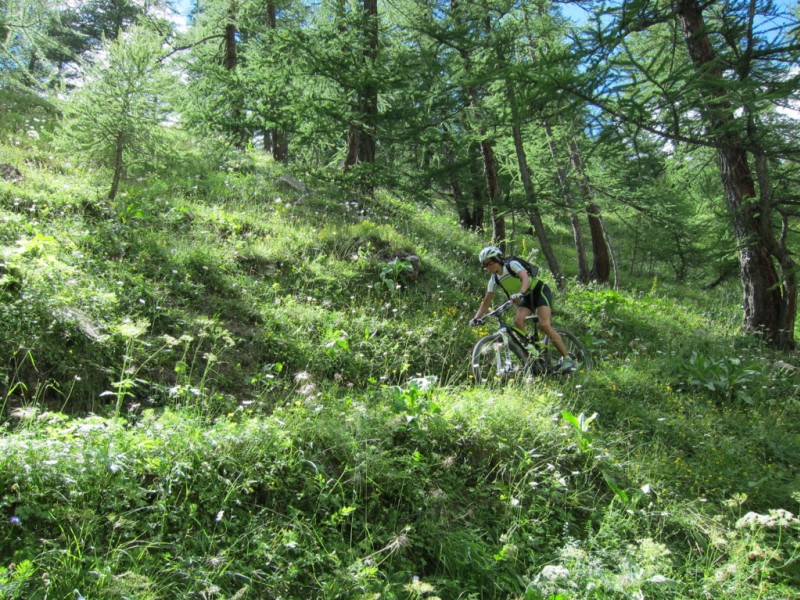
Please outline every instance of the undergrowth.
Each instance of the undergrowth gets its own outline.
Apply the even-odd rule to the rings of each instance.
[[[0,183],[0,596],[11,598],[597,598],[798,598],[798,489],[798,369],[794,356],[775,353],[737,332],[736,291],[723,287],[701,295],[654,278],[618,291],[574,284],[556,298],[555,321],[577,333],[593,353],[597,369],[556,380],[536,381],[501,391],[476,388],[470,382],[467,357],[479,333],[466,326],[486,286],[474,255],[485,239],[459,229],[441,206],[418,207],[382,191],[368,198],[332,181],[309,181],[303,192],[278,185],[283,169],[250,154],[188,159],[181,175],[130,183],[115,203],[104,202],[92,178],[39,151],[28,164],[25,145],[2,148],[0,159],[26,165],[24,181]]]

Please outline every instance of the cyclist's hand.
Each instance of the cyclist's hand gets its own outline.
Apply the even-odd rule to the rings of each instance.
[[[511,294],[510,299],[516,304],[523,298],[523,294],[519,293],[517,293],[512,295]]]

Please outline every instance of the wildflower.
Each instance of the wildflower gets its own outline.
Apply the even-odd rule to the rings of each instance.
[[[10,524],[15,525],[19,525],[23,524],[21,518],[15,515],[11,517],[10,517],[8,521]]]
[[[735,526],[738,529],[755,529],[761,527],[768,529],[772,529],[786,527],[800,524],[800,521],[791,513],[783,509],[770,510],[768,516],[750,511],[738,520]]]
[[[403,530],[392,538],[384,549],[393,552],[409,546],[411,542],[408,536],[411,530],[411,526],[405,526]]]
[[[414,576],[412,583],[408,584],[404,586],[406,590],[410,592],[416,597],[421,597],[426,594],[433,592],[435,589],[433,585],[420,581],[419,576]]]
[[[422,377],[414,378],[409,381],[409,384],[415,385],[418,390],[422,392],[428,392],[435,386],[438,381],[438,376],[426,376]]]
[[[548,565],[543,568],[537,579],[543,579],[547,581],[556,581],[569,579],[570,575],[569,570],[562,566],[554,565]]]
[[[306,396],[310,396],[315,395],[317,387],[312,383],[308,383],[300,388],[298,391],[299,394]]]
[[[446,499],[447,495],[442,489],[437,487],[433,489],[429,492],[429,498],[438,500]]]

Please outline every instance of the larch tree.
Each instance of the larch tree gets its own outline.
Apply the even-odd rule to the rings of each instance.
[[[64,107],[63,138],[69,148],[92,164],[107,168],[111,173],[111,181],[107,195],[108,200],[113,202],[117,196],[121,182],[130,168],[154,157],[161,148],[160,128],[169,113],[164,100],[171,80],[159,60],[162,54],[162,39],[157,35],[143,29],[135,28],[114,40],[106,42],[103,55],[89,68],[82,86],[70,96]]]
[[[541,126],[548,145],[551,168],[562,205],[566,205],[575,243],[579,281],[607,284],[614,264],[615,284],[619,282],[618,269],[611,249],[610,236],[604,225],[601,209],[596,200],[591,179],[584,165],[583,136],[578,133],[586,129],[588,120],[584,102],[579,99],[566,97],[552,82],[563,77],[572,77],[581,67],[567,44],[569,28],[550,1],[542,1],[531,5],[524,5],[522,11],[525,26],[524,35],[526,52],[521,53],[527,60],[528,69],[521,74],[531,88],[533,116]],[[582,214],[587,218],[593,261],[589,268],[581,221]]]
[[[488,204],[488,188],[474,113],[470,108],[474,101],[474,88],[467,83],[464,56],[471,43],[466,36],[470,31],[459,26],[453,10],[458,8],[456,4],[434,0],[408,0],[394,14],[400,35],[393,48],[399,49],[398,64],[404,65],[402,92],[393,99],[393,114],[398,114],[397,102],[404,102],[402,113],[407,118],[403,138],[395,140],[409,151],[405,154],[413,163],[415,155],[425,157],[419,167],[410,171],[408,175],[412,182],[421,175],[427,181],[426,188],[435,193],[443,193],[451,197],[460,225],[465,229],[483,232]]]
[[[491,39],[496,61],[496,72],[502,81],[505,93],[505,102],[519,177],[521,181],[525,200],[523,211],[527,214],[543,255],[559,289],[564,289],[566,280],[544,224],[539,197],[534,184],[524,138],[523,128],[527,121],[534,117],[533,111],[517,98],[518,77],[514,74],[520,67],[527,68],[525,64],[512,64],[513,50],[520,39],[524,37],[520,25],[527,22],[525,8],[522,7],[522,21],[509,19],[497,25],[497,34]]]
[[[722,194],[738,256],[743,298],[743,329],[763,337],[771,345],[784,348],[793,346],[797,305],[797,285],[792,247],[797,244],[790,225],[793,216],[780,189],[776,188],[772,177],[786,161],[797,162],[798,152],[794,136],[786,134],[786,124],[775,111],[800,89],[799,44],[791,32],[797,29],[797,18],[767,0],[733,1],[722,5],[691,0],[641,1],[601,11],[576,51],[590,57],[583,86],[567,85],[570,90],[595,105],[608,119],[636,129],[638,135],[657,136],[667,141],[714,148],[722,189]],[[634,45],[641,38],[655,38],[646,53]]]
[[[378,108],[378,85],[374,76],[379,47],[379,21],[377,0],[362,0],[361,12],[355,22],[360,32],[362,59],[362,76],[361,81],[354,91],[354,120],[350,125],[347,137],[347,149],[343,166],[345,170],[358,163],[374,164],[376,156],[376,143]]]
[[[740,7],[748,13],[722,18],[719,33],[732,57],[722,61],[712,42],[704,14],[705,7],[696,0],[679,0],[676,7],[683,29],[684,37],[697,79],[698,92],[702,102],[700,108],[709,138],[715,144],[726,201],[739,251],[740,274],[744,295],[744,329],[763,335],[770,344],[785,348],[794,345],[794,328],[797,309],[797,279],[793,254],[787,246],[785,237],[776,234],[775,211],[776,207],[767,155],[769,149],[763,146],[757,93],[750,75],[759,70],[754,57],[770,50],[755,39],[752,9],[754,5]],[[729,69],[741,86],[730,86]],[[736,115],[737,108],[743,111],[741,116]]]

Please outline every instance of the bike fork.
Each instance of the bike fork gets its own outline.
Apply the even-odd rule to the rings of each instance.
[[[513,363],[511,359],[510,352],[509,340],[506,335],[502,335],[503,341],[502,348],[497,351],[495,355],[497,374],[503,374],[511,372],[513,369]]]

